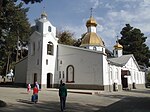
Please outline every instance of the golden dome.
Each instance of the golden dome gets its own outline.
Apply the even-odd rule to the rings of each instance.
[[[81,42],[81,46],[89,45],[93,45],[104,46],[102,39],[100,37],[99,38],[95,32],[89,32],[91,33],[86,33]]]
[[[47,19],[47,15],[46,12],[44,12],[41,14],[41,18],[46,17]]]
[[[122,49],[124,47],[122,45],[117,42],[115,46],[114,44],[114,48],[117,49]]]
[[[87,27],[91,26],[95,26],[96,28],[97,24],[96,20],[92,17],[91,16],[89,20],[87,20],[86,25]]]

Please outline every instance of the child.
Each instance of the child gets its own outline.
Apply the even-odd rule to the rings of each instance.
[[[31,89],[31,85],[29,83],[27,86],[27,92],[29,93]]]

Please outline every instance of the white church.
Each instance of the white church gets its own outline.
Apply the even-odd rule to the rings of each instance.
[[[92,16],[87,20],[86,24],[87,30],[86,34],[82,40],[80,47],[77,47],[59,44],[58,42],[58,38],[56,38],[56,27],[51,24],[47,17],[47,13],[42,13],[40,18],[36,22],[35,28],[37,28],[30,37],[29,43],[28,56],[16,64],[15,69],[15,84],[20,85],[33,84],[37,81],[40,85],[41,89],[54,88],[58,88],[61,80],[66,84],[67,88],[78,89],[100,90],[107,91],[120,91],[124,89],[128,89],[143,88],[145,87],[145,73],[140,68],[137,62],[132,54],[128,55],[122,55],[123,50],[123,46],[116,42],[116,46],[114,44],[113,57],[108,57],[106,53],[106,49],[102,40],[97,34],[96,31],[97,22]]]

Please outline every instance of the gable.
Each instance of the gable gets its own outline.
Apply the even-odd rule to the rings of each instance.
[[[140,68],[135,58],[133,57],[135,56],[131,56],[125,65],[127,68],[131,68],[136,70],[140,70]]]
[[[134,54],[130,54],[126,55],[122,55],[121,57],[114,58],[110,58],[107,60],[109,60],[111,64],[118,65],[123,66],[121,67],[126,66],[128,68],[133,68],[139,70],[140,70],[140,68],[136,60],[133,55]]]

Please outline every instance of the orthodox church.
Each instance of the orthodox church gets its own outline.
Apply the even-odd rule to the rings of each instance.
[[[78,89],[82,89],[112,91],[119,91],[123,89],[127,89],[144,88],[145,86],[145,73],[140,68],[137,62],[132,54],[128,55],[122,55],[123,50],[123,46],[116,42],[116,46],[114,44],[113,57],[109,57],[106,53],[106,48],[102,39],[102,38],[97,35],[96,30],[97,22],[92,16],[88,19],[86,23],[87,31],[85,35],[82,40],[80,47],[71,46],[67,45],[59,44],[58,42],[58,38],[56,38],[56,27],[51,24],[47,17],[47,13],[42,13],[40,18],[36,21],[36,25],[34,26],[36,29],[30,37],[29,44],[28,52],[28,56],[16,64],[15,69],[15,84],[21,85],[25,85],[29,83],[33,84],[37,81],[40,85],[41,89],[51,88],[55,88],[59,87],[60,81],[62,81],[67,84],[67,88]]]

